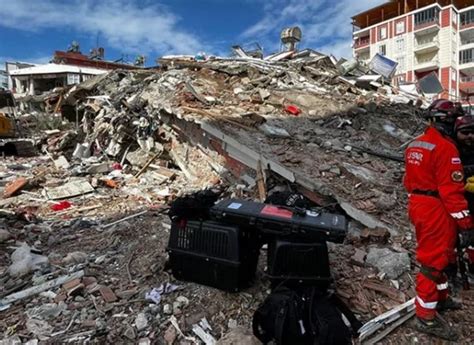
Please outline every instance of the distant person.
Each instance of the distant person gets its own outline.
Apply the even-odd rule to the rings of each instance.
[[[464,168],[466,197],[471,215],[474,214],[474,115],[465,115],[457,119],[455,125],[455,138],[458,145],[461,160]],[[471,274],[474,274],[474,248],[472,246],[466,250],[469,258],[469,270]]]

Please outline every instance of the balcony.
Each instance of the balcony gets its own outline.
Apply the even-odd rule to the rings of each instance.
[[[432,57],[434,56],[423,58],[424,57],[416,58],[415,61],[415,70],[420,72],[429,70],[439,68],[439,59],[437,55],[436,56]]]
[[[466,74],[473,74],[474,72],[474,58],[463,58],[465,59],[460,59],[459,64],[459,70]]]
[[[431,37],[427,39],[419,39],[415,40],[415,44],[414,51],[419,54],[424,53],[431,52],[439,50],[440,46],[439,39],[436,35],[436,37]]]
[[[440,26],[439,19],[437,18],[433,18],[433,19],[422,22],[415,24],[414,29],[414,34],[417,35],[424,35],[428,33],[440,31]]]
[[[474,10],[472,10],[465,12],[461,13],[460,20],[460,30],[463,30],[474,29]]]
[[[471,76],[465,76],[460,78],[460,83],[459,87],[463,92],[470,93],[474,90],[474,75],[469,75]]]
[[[353,46],[355,50],[363,49],[365,48],[369,48],[370,44],[370,37],[368,36],[366,37],[359,38],[355,40],[354,39],[354,44]]]

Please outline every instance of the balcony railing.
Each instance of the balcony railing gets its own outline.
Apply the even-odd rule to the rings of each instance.
[[[474,27],[474,10],[470,10],[470,11],[463,13],[461,13],[460,23],[461,29],[469,28],[470,27]]]
[[[466,45],[474,43],[474,38],[466,40],[461,40],[461,45]],[[473,25],[474,27],[474,22]]]
[[[465,83],[470,82],[474,82],[474,76],[464,76],[466,77],[462,77],[460,78],[461,82]]]
[[[415,47],[418,48],[422,48],[431,46],[436,45],[434,46],[439,46],[439,39],[437,38],[432,39],[418,40],[416,40]]]
[[[428,18],[424,20],[415,22],[414,29],[416,30],[424,27],[428,27],[432,25],[439,25],[439,18],[437,17],[431,17],[433,18]]]
[[[439,65],[439,60],[436,56],[436,58],[415,59],[417,68],[418,67],[431,66],[435,66]]]
[[[474,58],[472,57],[468,57],[470,58],[461,58],[459,63],[461,64],[465,64],[472,63],[474,62]]]
[[[370,44],[370,37],[365,37],[363,38],[362,38],[355,40],[354,45],[354,49],[356,49],[367,46]]]

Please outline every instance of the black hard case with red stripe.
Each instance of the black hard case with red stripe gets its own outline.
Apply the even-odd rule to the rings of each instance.
[[[347,232],[347,222],[345,216],[328,213],[321,213],[307,212],[302,215],[290,208],[279,206],[244,200],[234,199],[227,199],[219,202],[211,208],[210,213],[215,220],[226,223],[244,227],[251,227],[259,229],[262,233],[275,235],[281,238],[308,241],[329,241],[337,243],[343,242]]]

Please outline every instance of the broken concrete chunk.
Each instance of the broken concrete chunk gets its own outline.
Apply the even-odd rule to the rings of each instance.
[[[134,327],[128,326],[127,327],[124,333],[123,334],[125,337],[131,340],[135,340],[136,336],[135,332],[133,328]]]
[[[86,169],[86,173],[91,174],[101,174],[108,173],[113,170],[111,164],[107,162],[102,162],[104,163],[99,163],[91,165]]]
[[[88,181],[84,180],[76,180],[78,181],[73,181],[65,184],[61,186],[53,188],[45,188],[48,198],[52,200],[62,199],[69,198],[89,193],[94,191],[94,189]]]
[[[7,241],[12,238],[12,234],[6,230],[2,228],[0,228],[0,243],[3,243]]]
[[[259,128],[263,133],[269,137],[280,138],[288,138],[291,136],[290,135],[285,129],[274,126],[269,125],[265,123],[260,126],[259,127]]]
[[[259,89],[258,91],[260,96],[262,100],[263,101],[270,97],[271,93],[267,90],[265,89]]]
[[[67,254],[67,255],[63,260],[64,263],[67,264],[78,264],[86,262],[88,258],[88,256],[86,253],[77,251],[76,252],[72,252]]]
[[[63,169],[66,170],[70,168],[70,165],[68,161],[64,156],[59,156],[54,162],[55,167],[59,169]]]
[[[351,257],[351,261],[354,265],[361,266],[361,267],[364,266],[365,260],[365,258],[367,253],[363,250],[356,248],[355,254]]]
[[[397,279],[400,275],[404,273],[410,269],[410,259],[408,253],[396,253],[387,248],[371,248],[367,254],[366,263],[375,267],[381,272],[385,274],[388,278],[393,279]]]
[[[136,316],[135,321],[135,326],[139,332],[142,330],[146,329],[148,326],[148,321],[146,316],[144,313],[140,313]]]

